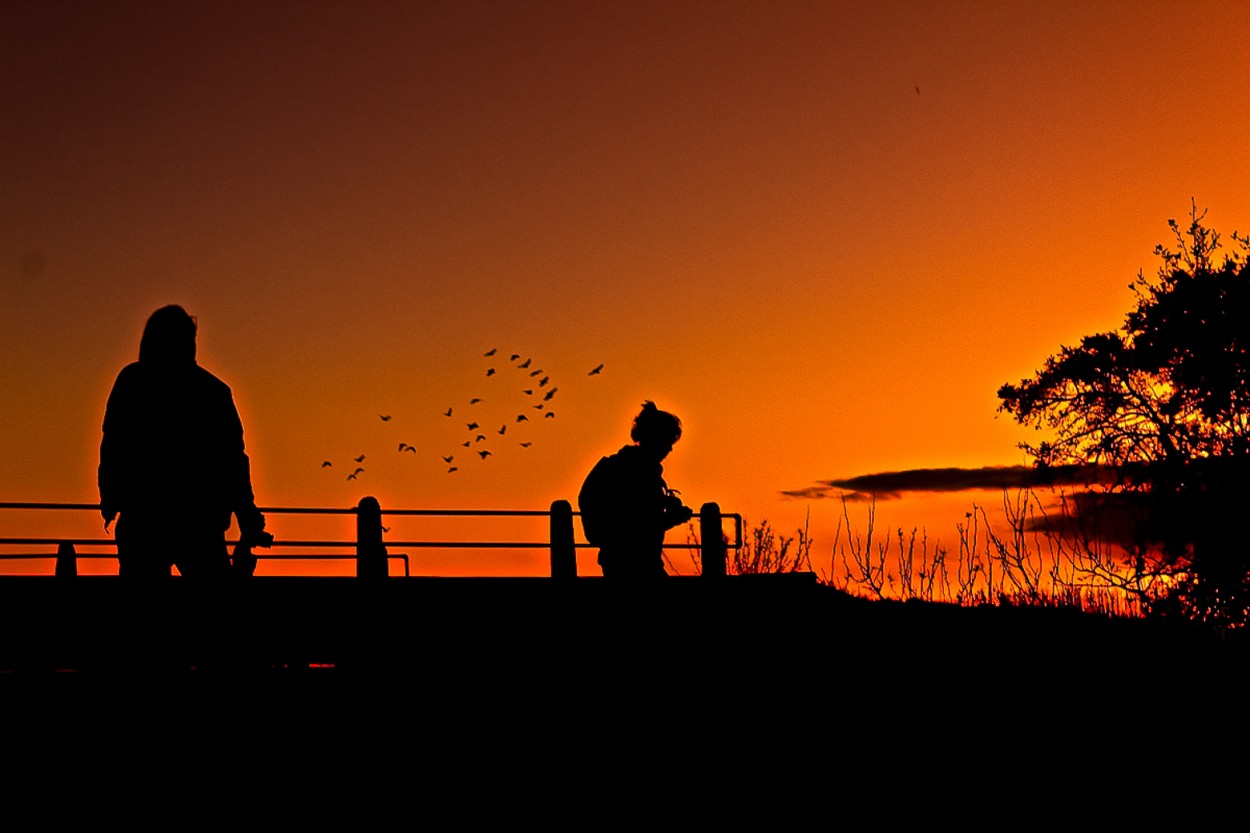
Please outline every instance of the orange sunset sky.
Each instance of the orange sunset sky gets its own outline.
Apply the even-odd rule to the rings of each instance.
[[[696,509],[704,500],[791,531],[810,513],[815,555],[828,561],[839,501],[784,496],[830,479],[908,469],[1022,464],[1026,431],[996,414],[998,386],[1026,376],[1061,345],[1121,324],[1137,271],[1155,272],[1154,244],[1169,241],[1166,219],[1187,217],[1192,197],[1225,236],[1250,221],[1250,17],[1243,2],[428,2],[8,0],[0,31],[0,501],[93,502],[103,404],[119,368],[135,358],[143,322],[158,305],[179,303],[200,320],[200,361],[235,389],[260,505],[347,507],[372,494],[387,508],[541,508],[574,495],[591,464],[627,441],[629,423],[644,398],[680,415],[687,433],[665,465],[667,478]],[[973,494],[881,502],[878,523],[927,526],[930,536],[949,536]],[[294,518],[269,518],[278,539],[306,536]],[[552,381],[531,396],[524,357]],[[0,536],[24,534],[22,518],[0,513]],[[467,422],[478,421],[488,439],[466,450]]]

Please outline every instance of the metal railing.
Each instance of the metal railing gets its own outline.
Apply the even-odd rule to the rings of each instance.
[[[260,507],[262,514],[356,515],[356,536],[354,540],[275,540],[275,547],[310,551],[354,547],[354,553],[252,553],[257,560],[355,560],[357,578],[375,579],[389,576],[390,560],[401,561],[405,578],[411,575],[408,553],[390,554],[390,548],[430,549],[529,550],[542,549],[549,550],[551,578],[577,578],[576,550],[594,547],[575,536],[573,519],[576,514],[567,500],[555,500],[548,510],[484,510],[383,509],[374,497],[365,497],[353,508]],[[410,540],[386,541],[382,516],[469,517],[548,517],[550,533],[545,541]],[[116,559],[116,541],[110,538],[43,537],[0,537],[0,547],[29,546],[56,547],[55,552],[0,553],[0,561],[55,559],[55,576],[78,576],[77,562],[82,559]],[[728,550],[742,547],[742,516],[722,513],[716,503],[705,503],[699,512],[700,543],[665,544],[666,549],[699,549],[702,577],[725,576]],[[0,510],[99,511],[98,504],[60,503],[0,502]],[[724,535],[724,520],[733,521],[733,538]],[[79,548],[112,550],[104,552],[79,552]]]

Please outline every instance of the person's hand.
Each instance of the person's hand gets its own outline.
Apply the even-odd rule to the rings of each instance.
[[[271,547],[274,541],[274,537],[272,533],[262,530],[246,533],[243,537],[241,544],[245,541],[248,549],[255,547],[267,548]]]
[[[693,510],[681,503],[680,499],[674,495],[670,493],[665,509],[666,525],[671,528],[690,521],[693,516]]]

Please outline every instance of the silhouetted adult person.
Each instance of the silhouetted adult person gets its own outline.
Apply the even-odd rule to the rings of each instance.
[[[682,434],[681,422],[675,415],[658,409],[652,401],[646,401],[633,423],[630,435],[633,443],[598,461],[586,478],[579,493],[578,502],[584,531],[589,542],[599,547],[598,562],[605,578],[652,579],[666,576],[662,551],[666,531],[689,520],[693,514],[668,487],[663,478],[662,463]]]
[[[178,305],[169,305],[156,310],[147,321],[140,344],[138,361],[121,369],[106,404],[98,474],[101,510],[107,531],[114,519],[121,575],[130,578],[169,577],[172,564],[187,578],[225,577],[231,567],[225,539],[233,515],[237,520],[243,549],[271,544],[273,538],[264,531],[265,521],[254,500],[248,458],[244,450],[243,427],[229,387],[196,362],[197,321]]]

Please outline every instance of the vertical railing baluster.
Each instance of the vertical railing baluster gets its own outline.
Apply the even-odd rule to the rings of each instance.
[[[577,578],[577,570],[572,508],[568,500],[557,500],[552,503],[550,509],[550,542],[551,576],[556,579]]]
[[[59,578],[69,578],[77,576],[77,557],[74,545],[69,542],[62,542],[58,546],[55,568],[55,576]]]
[[[388,577],[388,563],[387,552],[383,542],[380,504],[375,497],[367,496],[360,500],[356,508],[357,539],[356,544],[356,570],[358,578],[374,580]]]
[[[710,578],[722,577],[726,576],[727,547],[723,530],[722,517],[718,504],[710,502],[702,505],[700,513],[700,529],[702,576]]]

